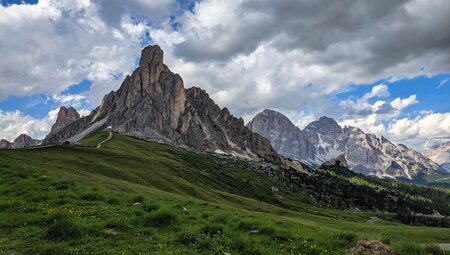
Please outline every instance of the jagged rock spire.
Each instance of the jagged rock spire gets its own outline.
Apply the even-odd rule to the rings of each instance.
[[[59,110],[56,121],[53,125],[51,129],[51,133],[55,133],[62,129],[62,128],[79,119],[80,119],[80,116],[78,112],[71,106],[67,108],[63,106],[59,108]]]
[[[273,160],[279,160],[278,155],[266,138],[252,132],[244,126],[242,118],[234,118],[227,109],[218,107],[205,91],[196,87],[185,89],[183,80],[179,75],[174,73],[163,63],[164,53],[158,45],[146,46],[141,52],[140,65],[134,70],[132,74],[127,76],[118,90],[110,93],[103,98],[101,105],[88,116],[77,121],[64,128],[57,134],[47,137],[45,143],[59,143],[99,122],[104,121],[101,126],[112,126],[114,131],[144,139],[151,140],[210,151],[220,150],[225,152],[250,158],[263,158]]]

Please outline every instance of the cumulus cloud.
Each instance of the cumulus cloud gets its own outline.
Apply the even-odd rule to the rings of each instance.
[[[0,110],[0,125],[1,135],[0,139],[5,139],[12,142],[18,135],[22,134],[26,134],[36,139],[43,139],[50,131],[52,126],[56,121],[59,108],[52,110],[43,118],[36,118],[32,116],[24,114],[23,112],[17,110],[15,111],[4,111]],[[79,112],[80,116],[85,116],[89,115],[91,111],[87,109],[77,107]]]
[[[372,88],[370,92],[365,94],[363,98],[365,100],[372,99],[370,98],[377,97],[387,97],[390,95],[388,90],[388,86],[384,84],[380,84],[373,87]]]
[[[0,97],[5,97],[11,95],[22,96],[43,93],[49,95],[53,95],[84,79],[93,80],[93,87],[100,85],[115,89],[123,75],[130,72],[134,67],[135,60],[140,50],[140,39],[147,32],[147,25],[123,18],[119,27],[109,27],[98,15],[99,6],[91,2],[82,0],[67,1],[41,0],[35,5],[20,5],[0,6],[0,27],[2,27],[0,37],[0,54],[2,58],[0,65]],[[98,102],[102,95],[91,94],[90,97]]]
[[[408,143],[416,147],[420,148],[436,141],[449,140],[450,138],[450,113],[439,113],[425,112],[414,118],[408,118],[394,119],[390,124],[388,128],[388,133],[392,139],[399,142]]]
[[[6,139],[12,141],[20,134],[26,134],[34,138],[41,139],[45,137],[49,132],[53,124],[56,120],[58,109],[51,111],[46,117],[42,119],[35,118],[31,116],[26,115],[19,111],[7,112],[0,110],[0,130],[2,130],[2,139]]]
[[[354,100],[342,100],[339,105],[340,105],[342,112],[340,116],[340,124],[344,126],[353,126],[358,127],[367,132],[373,133],[380,136],[382,135],[386,135],[386,128],[384,123],[388,122],[402,114],[403,110],[412,105],[419,103],[417,99],[416,95],[411,95],[406,98],[402,98],[398,97],[388,102],[380,100],[370,103],[368,99],[388,97],[390,95],[387,84],[380,84],[372,87],[371,91],[365,94],[361,98]]]

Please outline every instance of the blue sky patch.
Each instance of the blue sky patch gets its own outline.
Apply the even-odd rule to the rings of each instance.
[[[337,100],[346,100],[344,99],[356,100],[363,97],[367,93],[371,91],[372,87],[382,83],[387,84],[390,96],[381,98],[373,98],[369,99],[369,104],[379,100],[389,102],[398,97],[403,99],[415,94],[419,103],[410,106],[404,110],[401,115],[406,116],[416,115],[421,111],[427,110],[437,113],[442,113],[447,112],[450,107],[450,74],[442,74],[431,77],[421,76],[411,79],[407,79],[396,81],[391,83],[384,80],[380,80],[371,84],[359,86],[354,86],[348,91],[336,95]]]
[[[37,4],[38,2],[38,0],[0,0],[0,3],[5,6],[11,5],[14,4]]]
[[[0,110],[10,112],[18,110],[28,115],[32,116],[36,118],[42,118],[46,117],[49,111],[59,108],[61,106],[71,106],[69,101],[69,105],[65,105],[64,102],[59,101],[52,97],[47,95],[41,94],[38,94],[24,97],[10,96],[5,99],[0,101]],[[79,83],[71,86],[64,91],[58,94],[59,97],[67,96],[72,95],[82,95],[90,90],[93,81],[88,80],[84,80]],[[74,106],[78,111],[84,108],[92,111],[93,107],[88,98],[83,98],[85,99],[78,100]]]

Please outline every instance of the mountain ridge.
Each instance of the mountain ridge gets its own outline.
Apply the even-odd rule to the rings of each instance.
[[[261,134],[269,139],[276,150],[282,155],[295,158],[306,162],[314,166],[318,166],[343,154],[348,162],[350,168],[355,172],[383,177],[404,177],[411,179],[421,174],[430,175],[440,172],[442,169],[434,162],[417,152],[402,145],[395,145],[386,138],[364,133],[361,129],[355,127],[347,126],[343,128],[333,119],[325,116],[316,121],[313,121],[302,130],[298,128],[293,128],[294,124],[285,116],[278,112],[267,109],[257,115],[246,125],[253,131]],[[282,120],[283,126],[272,125],[271,122],[278,123],[280,117]],[[285,129],[287,125],[290,129]],[[290,130],[293,134],[285,130]],[[292,142],[292,138],[297,139]],[[308,153],[304,153],[305,149]]]
[[[19,136],[15,138],[13,142],[9,142],[9,141],[5,139],[1,139],[0,142],[0,149],[13,149],[26,148],[38,145],[40,144],[41,140],[31,138],[31,137],[26,134],[20,134]]]

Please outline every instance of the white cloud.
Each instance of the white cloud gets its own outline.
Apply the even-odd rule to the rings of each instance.
[[[380,122],[380,120],[377,115],[373,114],[365,117],[359,117],[348,119],[343,120],[338,123],[343,127],[346,126],[350,126],[357,127],[366,132],[372,133],[378,136],[384,135],[386,130],[384,125]]]
[[[429,139],[450,138],[450,113],[426,113],[413,119],[405,118],[394,120],[389,127],[389,132],[393,137],[401,139],[416,138]]]
[[[0,62],[0,97],[11,95],[23,96],[41,93],[49,95],[55,95],[83,79],[93,79],[93,88],[100,86],[106,86],[109,90],[116,89],[118,84],[117,79],[121,79],[134,68],[135,60],[140,51],[140,40],[149,28],[142,23],[137,23],[131,19],[123,18],[118,28],[111,28],[100,18],[97,5],[87,0],[63,1],[43,0],[34,5],[22,5],[0,6],[0,27],[2,27],[0,35],[0,54],[3,58]],[[91,94],[90,97],[98,102],[103,95]]]
[[[55,109],[57,110],[50,111],[46,117],[42,119],[35,118],[31,116],[26,115],[19,111],[8,112],[0,111],[0,136],[2,139],[6,139],[12,142],[19,134],[26,134],[34,138],[41,139],[45,137],[49,132],[53,124],[56,120],[57,114],[59,109]]]
[[[81,117],[88,116],[91,112],[92,111],[84,108],[78,111],[78,113],[79,113]]]
[[[361,98],[354,100],[345,100],[339,103],[342,110],[340,124],[343,126],[353,126],[362,129],[363,131],[372,133],[379,136],[383,135],[389,137],[391,133],[388,133],[384,123],[389,123],[394,118],[400,116],[403,112],[403,110],[412,105],[419,103],[415,94],[405,98],[400,98],[398,97],[389,102],[379,100],[371,104],[368,100],[375,97],[388,97],[390,94],[387,85],[381,84],[373,87],[369,93],[367,93]]]
[[[43,118],[36,118],[32,116],[24,114],[24,113],[17,110],[8,112],[0,110],[0,139],[6,139],[12,142],[18,135],[22,134],[26,134],[36,139],[43,139],[50,131],[52,126],[56,121],[59,110],[59,108],[55,108],[57,109],[52,110]],[[92,111],[87,109],[83,108],[78,110],[81,117],[89,115]]]
[[[388,86],[384,84],[380,84],[373,87],[372,86],[371,92],[367,93],[363,96],[363,99],[366,100],[376,97],[387,97],[390,95],[388,90]]]
[[[439,113],[425,112],[414,118],[406,118],[396,119],[391,122],[388,128],[387,132],[390,138],[397,142],[407,144],[420,150],[425,147],[432,145],[432,144],[450,140],[450,113]]]
[[[411,105],[419,103],[418,102],[416,98],[416,95],[412,95],[407,98],[403,99],[399,98],[398,97],[391,102],[391,105],[394,109],[401,110]]]

